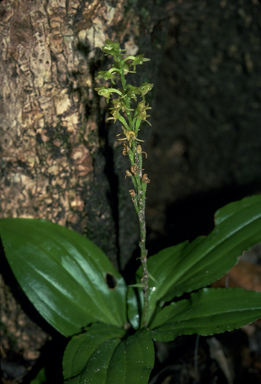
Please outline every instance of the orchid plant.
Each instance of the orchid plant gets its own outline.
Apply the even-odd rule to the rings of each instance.
[[[123,155],[130,158],[130,166],[125,175],[132,180],[133,188],[129,192],[136,211],[140,228],[140,255],[141,264],[137,271],[135,284],[127,286],[122,276],[118,273],[102,250],[80,234],[45,220],[14,218],[4,218],[0,220],[0,233],[6,257],[16,278],[28,297],[43,317],[58,331],[69,339],[63,358],[63,374],[65,383],[76,384],[147,384],[154,365],[155,354],[153,341],[171,341],[180,335],[198,334],[206,336],[236,329],[261,317],[261,293],[237,288],[221,289],[205,288],[211,283],[225,274],[236,264],[241,253],[261,241],[261,195],[254,196],[226,205],[215,213],[215,229],[207,236],[197,238],[189,244],[187,241],[165,249],[147,259],[145,214],[146,190],[149,182],[148,175],[143,172],[143,154],[147,156],[140,145],[139,132],[144,121],[149,124],[147,111],[151,109],[144,98],[154,85],[144,82],[139,88],[126,83],[125,75],[135,73],[138,66],[150,60],[141,55],[126,57],[118,42],[107,40],[102,49],[105,55],[111,55],[115,62],[109,70],[98,72],[97,79],[112,83],[111,88],[103,84],[95,89],[111,104],[109,120],[120,121],[123,132],[117,135],[118,140],[123,141]],[[116,86],[121,81],[121,88]]]
[[[120,89],[103,86],[95,89],[100,96],[105,96],[108,103],[113,94],[117,94],[117,98],[111,100],[113,105],[110,109],[112,117],[107,118],[115,123],[118,119],[122,125],[122,133],[117,135],[117,137],[122,136],[118,140],[124,141],[122,154],[129,157],[130,163],[130,168],[126,170],[126,177],[130,177],[132,181],[134,189],[129,190],[130,195],[138,217],[140,232],[140,240],[139,245],[141,254],[140,258],[143,270],[143,275],[140,284],[131,285],[143,288],[143,297],[144,301],[143,310],[143,318],[142,322],[146,324],[149,303],[148,302],[148,279],[153,277],[149,274],[147,266],[146,233],[145,210],[147,185],[150,181],[147,174],[143,172],[143,161],[142,154],[146,154],[139,143],[144,141],[138,138],[139,131],[142,123],[144,121],[151,125],[147,120],[149,116],[146,111],[152,108],[146,103],[145,96],[152,88],[154,84],[148,83],[143,83],[139,88],[126,83],[125,76],[129,73],[136,73],[136,66],[151,60],[141,55],[124,57],[124,49],[120,49],[120,43],[107,40],[101,50],[107,55],[111,55],[114,60],[114,65],[107,71],[99,71],[96,79],[110,80],[114,86],[116,81],[120,81],[122,88]],[[131,108],[132,102],[136,102],[136,109]],[[138,96],[141,100],[137,100]]]

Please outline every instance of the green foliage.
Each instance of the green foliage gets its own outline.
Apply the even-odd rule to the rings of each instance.
[[[215,217],[216,227],[206,238],[200,237],[190,243],[186,242],[164,249],[147,260],[147,252],[145,248],[145,197],[148,180],[147,174],[142,174],[142,147],[137,143],[140,123],[149,117],[146,112],[150,108],[145,101],[145,95],[153,86],[147,82],[138,87],[126,86],[124,74],[135,71],[137,66],[148,60],[141,56],[123,58],[119,43],[106,41],[103,52],[114,56],[115,66],[108,71],[99,72],[98,77],[114,83],[120,78],[122,83],[122,90],[100,86],[97,91],[109,101],[113,93],[119,96],[112,100],[111,119],[122,121],[125,142],[123,154],[128,154],[131,164],[129,172],[134,186],[130,193],[140,224],[141,267],[136,271],[136,284],[127,287],[123,278],[114,268],[102,250],[79,234],[44,220],[12,218],[0,219],[0,233],[6,257],[17,280],[33,304],[45,319],[63,335],[71,337],[64,353],[63,372],[65,383],[78,384],[84,383],[103,384],[146,384],[154,364],[154,351],[153,340],[170,341],[183,334],[210,335],[235,329],[261,317],[261,293],[239,289],[221,289],[203,288],[226,273],[237,261],[241,253],[261,241],[261,195],[251,197],[229,204],[217,211]],[[191,293],[188,299],[177,300],[183,293]],[[137,102],[136,109],[131,108],[131,102]]]
[[[15,218],[1,219],[0,226],[0,231],[8,261],[19,283],[28,297],[43,317],[56,329],[66,337],[81,332],[82,328],[95,321],[99,321],[121,327],[126,321],[126,286],[122,277],[114,268],[104,253],[91,242],[79,234],[59,225],[44,220]],[[105,280],[108,274],[115,279],[115,288],[109,288]]]
[[[216,212],[216,228],[206,237],[198,237],[192,243],[185,242],[165,249],[148,259],[148,269],[153,277],[156,279],[156,284],[151,278],[149,281],[149,311],[147,321],[149,323],[158,305],[162,305],[162,301],[167,302],[187,292],[201,288],[209,284],[218,279],[228,272],[237,262],[243,251],[260,242],[261,234],[261,196],[258,195],[229,204]],[[140,267],[137,273],[137,282],[139,282],[142,275],[142,270]]]
[[[148,330],[143,329],[124,339],[124,330],[122,329],[102,324],[94,324],[85,331],[86,332],[78,336],[74,336],[68,344],[64,354],[63,365],[63,374],[66,381],[79,384],[86,381],[93,384],[120,383],[133,384],[146,384],[154,364],[154,346]]]
[[[188,299],[175,302],[176,297],[208,284],[228,271],[243,251],[261,241],[261,195],[247,198],[228,205],[216,212],[216,228],[205,238],[199,238],[189,244],[185,242],[173,247],[165,249],[148,259],[148,267],[154,279],[149,279],[149,314],[146,327],[141,324],[143,298],[142,289],[128,287],[128,294],[123,278],[114,269],[108,259],[99,248],[80,235],[56,224],[44,220],[24,219],[0,219],[0,232],[7,259],[19,283],[29,298],[45,319],[62,334],[72,337],[65,351],[63,367],[64,380],[79,384],[87,380],[91,383],[134,383],[146,384],[154,362],[154,352],[152,340],[165,341],[173,340],[180,335],[197,333],[204,336],[232,330],[255,320],[261,316],[261,293],[239,289],[201,289]],[[106,278],[108,274],[115,280],[111,288]],[[141,273],[140,267],[137,273],[137,282]]]
[[[254,321],[260,317],[261,305],[261,295],[259,292],[247,291],[237,288],[224,289],[220,288],[217,289],[205,288],[195,293],[192,293],[189,300],[181,300],[176,303],[174,302],[167,306],[157,313],[150,327],[152,336],[154,340],[163,341],[169,341],[174,340],[177,336],[185,334],[190,335],[196,333],[200,335],[206,336],[233,330]]]

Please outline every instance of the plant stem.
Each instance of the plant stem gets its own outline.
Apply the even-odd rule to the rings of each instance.
[[[142,325],[145,325],[147,321],[147,317],[149,306],[149,296],[148,281],[149,277],[147,263],[147,254],[148,252],[146,248],[146,225],[145,214],[146,198],[146,194],[147,184],[143,181],[142,168],[142,154],[137,154],[137,146],[135,142],[134,146],[135,148],[135,152],[134,156],[129,156],[131,162],[139,167],[139,173],[134,177],[132,177],[134,186],[138,195],[131,193],[131,197],[138,217],[139,222],[140,234],[140,240],[139,244],[140,250],[140,257],[143,270],[143,276],[141,281],[143,288],[143,297],[144,301],[143,304],[142,321]]]
[[[140,242],[139,244],[141,252],[141,260],[143,271],[143,276],[141,280],[143,287],[143,292],[144,298],[142,318],[142,325],[145,325],[147,320],[147,316],[149,307],[149,300],[148,293],[149,295],[148,284],[148,280],[149,278],[147,264],[147,252],[148,254],[146,247],[146,233],[145,210],[145,200],[146,196],[143,190],[139,192],[140,206],[139,220],[140,230]]]
[[[147,183],[143,182],[142,165],[142,153],[138,153],[137,148],[137,144],[135,140],[131,140],[129,144],[131,148],[131,153],[129,153],[129,158],[132,166],[136,166],[138,170],[137,174],[132,176],[132,181],[137,195],[131,191],[131,197],[138,217],[140,230],[140,240],[139,244],[140,250],[140,257],[143,270],[143,276],[141,280],[143,288],[143,296],[142,325],[143,327],[146,323],[149,306],[149,296],[148,281],[149,277],[147,263],[147,254],[148,252],[146,248],[146,228],[145,215],[146,195]],[[126,108],[126,114],[128,118],[130,126],[130,130],[133,130],[133,120],[131,115],[128,110],[130,107],[130,99],[126,96],[123,100],[125,104]],[[126,83],[123,66],[123,61],[120,64],[120,77],[122,85],[124,92],[126,92]],[[138,129],[135,130],[138,132]]]

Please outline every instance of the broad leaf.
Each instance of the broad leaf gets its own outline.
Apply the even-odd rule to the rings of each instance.
[[[148,323],[156,308],[157,304],[161,301],[165,302],[171,300],[175,297],[180,296],[185,292],[189,292],[203,287],[211,283],[225,274],[237,263],[239,257],[243,252],[261,241],[261,195],[246,198],[240,201],[229,204],[216,212],[216,228],[206,237],[199,237],[189,244],[185,242],[163,250],[148,259],[148,269],[151,274],[156,279],[157,283],[150,279],[149,282],[149,290],[150,310],[148,318]],[[140,267],[137,274],[137,282],[139,282],[142,275],[142,270]]]
[[[154,348],[149,331],[145,330],[139,331],[125,340],[121,340],[123,331],[121,329],[105,328],[101,324],[90,327],[85,334],[73,337],[66,349],[63,361],[65,383],[80,384],[85,383],[92,384],[147,384],[149,376],[154,364]]]
[[[68,336],[81,332],[82,328],[93,322],[98,321],[118,326],[122,326],[126,321],[126,286],[122,277],[114,268],[104,253],[91,242],[79,234],[45,220],[19,219],[0,219],[0,232],[7,259],[16,278],[28,297],[43,317],[63,335]],[[108,276],[113,283],[112,287],[107,284]]]
[[[230,203],[223,207],[219,209],[215,212],[215,224],[218,225],[222,223],[225,220],[232,216],[236,213],[240,213],[241,217],[244,213],[242,212],[248,212],[244,209],[251,206],[254,204],[260,204],[261,195],[255,195],[253,196],[247,197],[235,202]]]
[[[248,291],[238,288],[219,289],[206,288],[191,294],[190,300],[182,300],[176,303],[172,303],[161,310],[155,317],[150,327],[152,336],[156,341],[169,341],[174,340],[177,336],[187,334],[185,335],[197,334],[205,336],[220,333],[238,328],[254,321],[261,317],[261,292]]]
[[[95,323],[88,327],[85,333],[80,334],[72,337],[67,346],[64,353],[63,360],[63,375],[65,380],[69,380],[74,377],[78,376],[78,381],[80,375],[84,370],[87,362],[91,356],[95,351],[100,344],[107,340],[112,339],[116,339],[120,340],[125,334],[124,329],[109,325],[99,323]]]

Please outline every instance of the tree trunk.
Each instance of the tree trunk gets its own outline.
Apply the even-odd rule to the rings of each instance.
[[[134,210],[128,195],[128,181],[124,181],[126,163],[121,154],[121,144],[114,138],[120,127],[105,124],[107,105],[95,92],[95,73],[101,67],[107,67],[111,61],[100,50],[107,38],[121,42],[128,54],[136,54],[140,47],[145,56],[157,60],[143,76],[142,80],[153,82],[161,46],[158,39],[157,48],[152,48],[151,34],[163,10],[150,1],[139,3],[124,1],[37,0],[33,1],[11,0],[0,4],[2,50],[0,63],[1,95],[1,217],[43,218],[68,227],[86,235],[104,250],[116,267],[123,268],[131,256],[138,236],[138,227]],[[139,74],[136,78],[137,84],[141,80]]]

